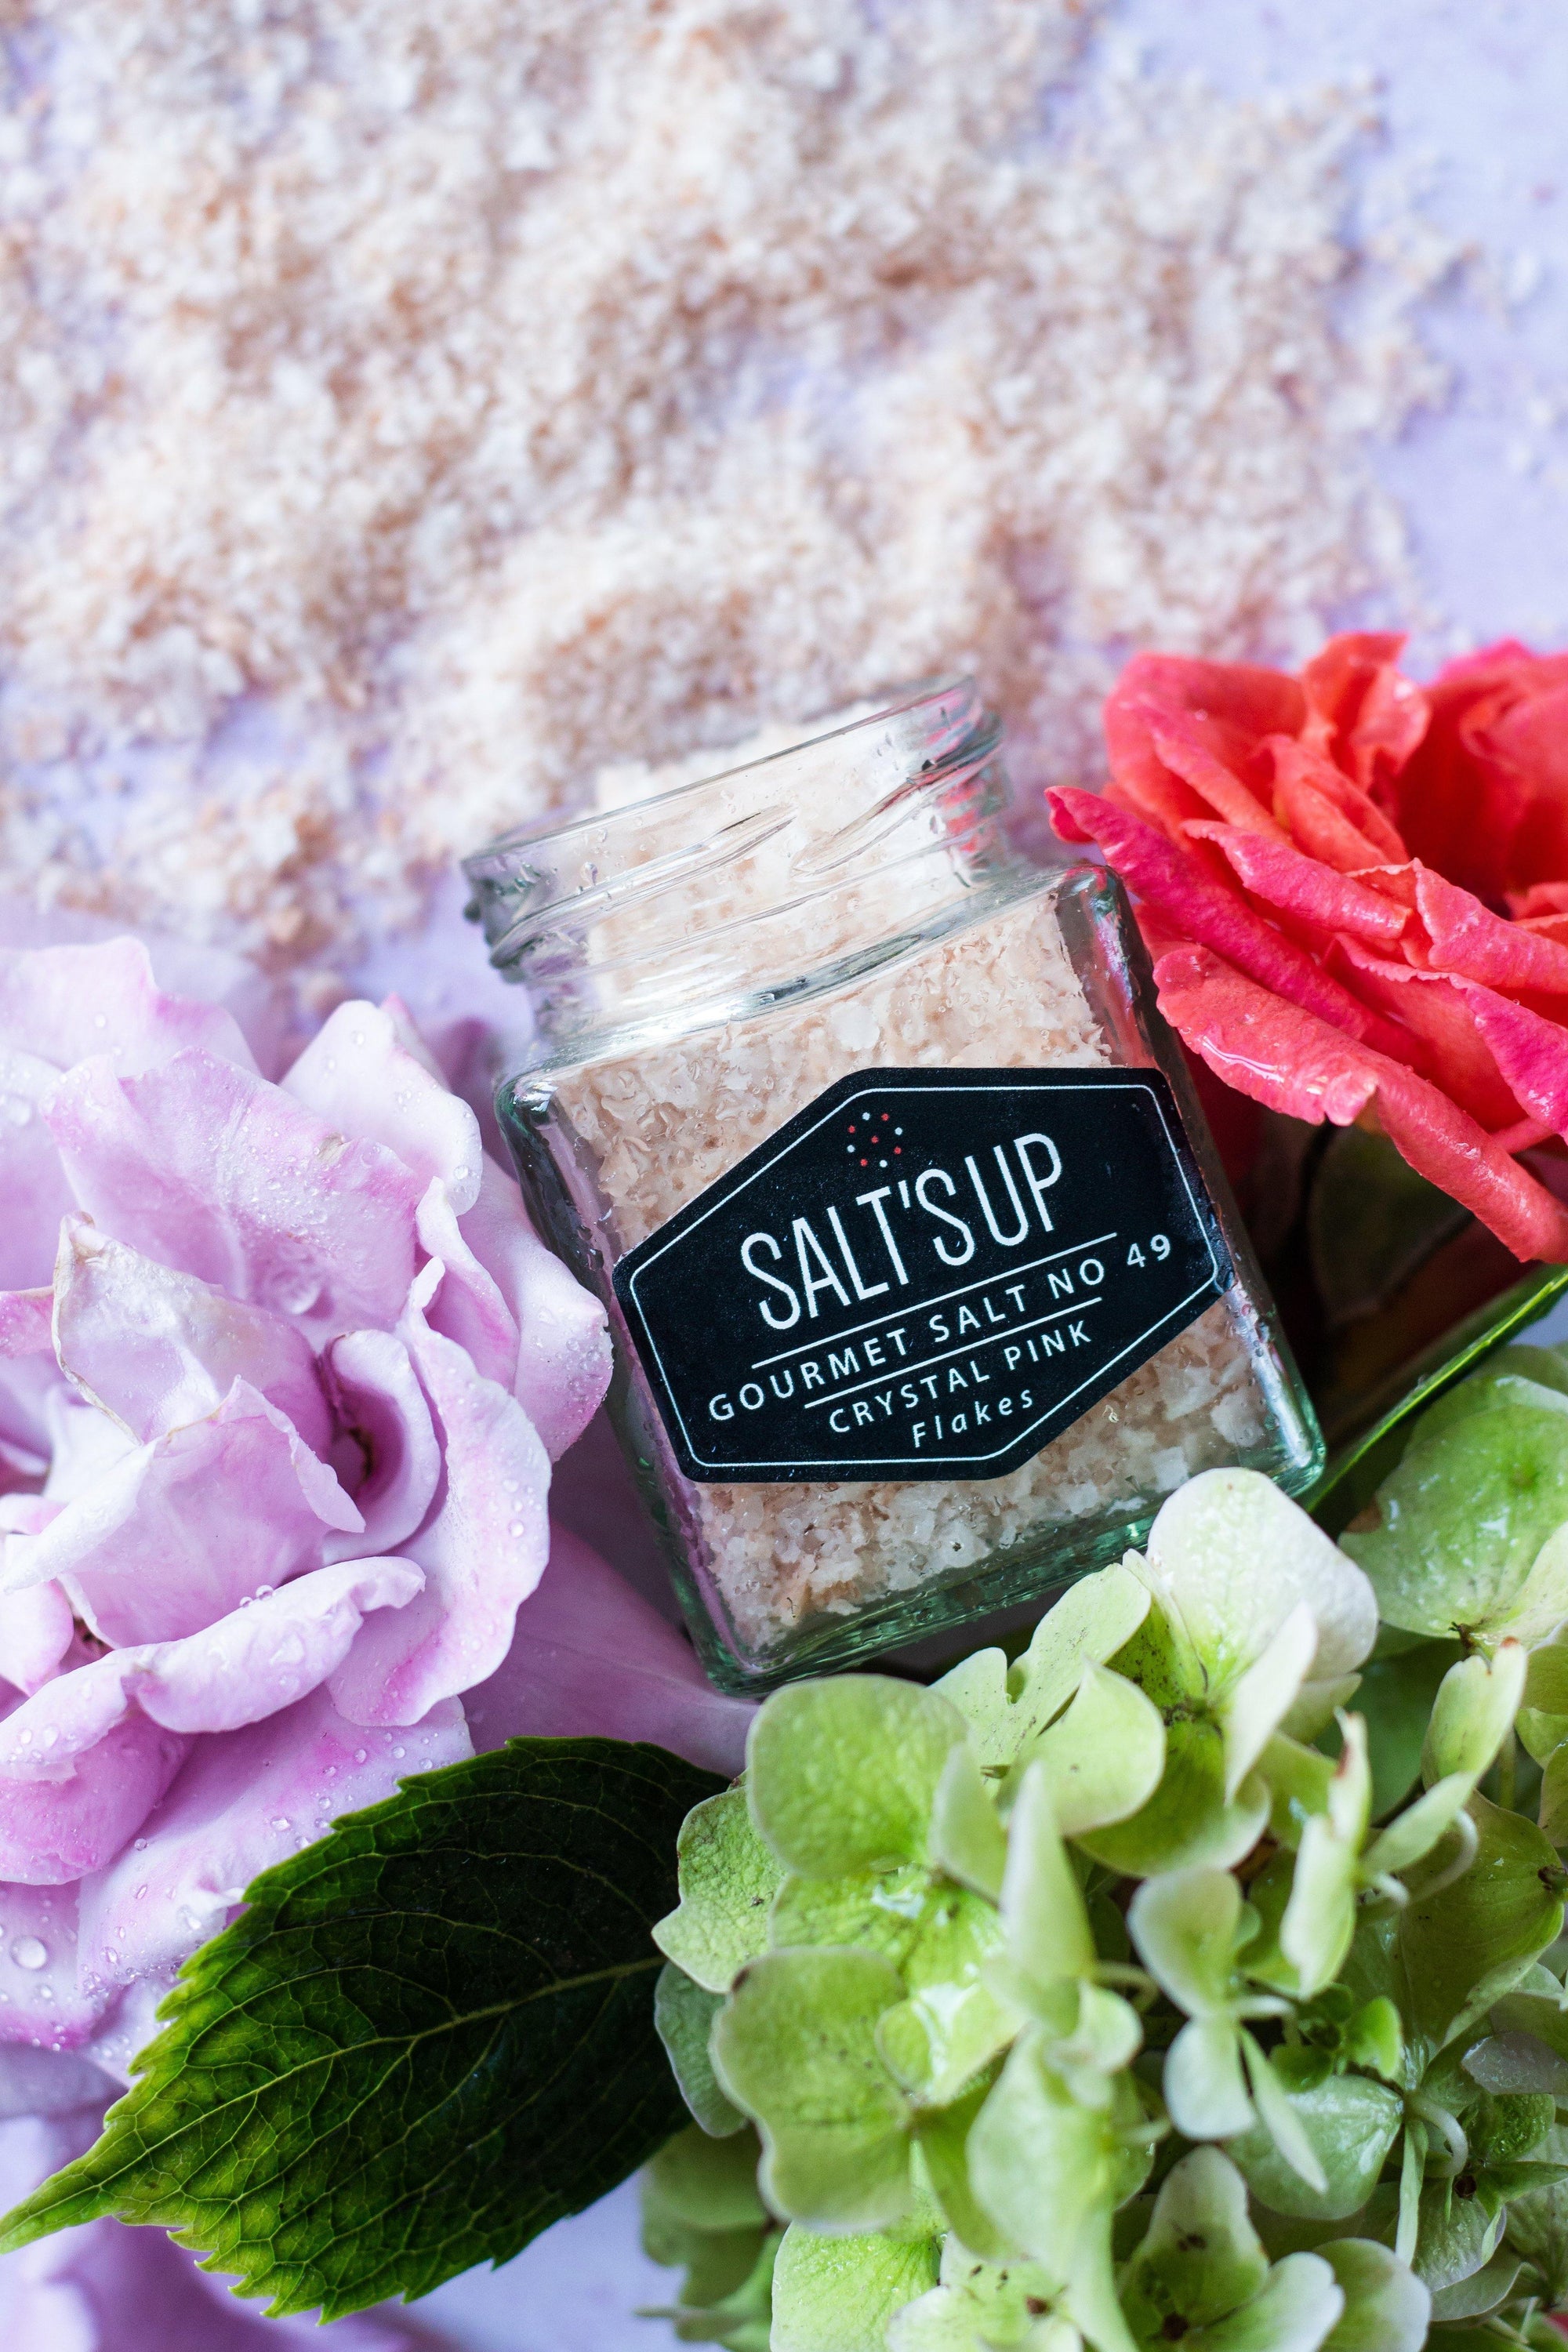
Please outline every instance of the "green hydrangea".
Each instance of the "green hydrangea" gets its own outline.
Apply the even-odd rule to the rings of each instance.
[[[773,1696],[754,1720],[743,1782],[694,1811],[680,1840],[680,1906],[661,1923],[660,2029],[694,2121],[648,2181],[649,2251],[689,2267],[678,2332],[752,2352],[1136,2352],[1181,2341],[1192,2352],[1394,2352],[1563,2342],[1544,2316],[1568,2298],[1568,2006],[1561,1940],[1568,1822],[1568,1370],[1539,1350],[1504,1350],[1415,1423],[1403,1459],[1339,1546],[1261,1476],[1234,1469],[1200,1475],[1167,1501],[1140,1554],[1073,1585],[1016,1658],[982,1650],[931,1686],[868,1674],[795,1685]]]

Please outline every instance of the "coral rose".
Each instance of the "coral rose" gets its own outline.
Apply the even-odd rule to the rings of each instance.
[[[1105,707],[1110,775],[1104,794],[1058,788],[1048,795],[1062,836],[1097,843],[1133,895],[1153,957],[1160,1005],[1194,1055],[1237,1091],[1301,1119],[1380,1127],[1414,1167],[1471,1210],[1520,1257],[1568,1262],[1568,1212],[1518,1157],[1568,1132],[1568,656],[1539,657],[1510,643],[1452,664],[1426,689],[1399,672],[1397,636],[1342,635],[1295,677],[1258,667],[1145,655],[1130,663]]]

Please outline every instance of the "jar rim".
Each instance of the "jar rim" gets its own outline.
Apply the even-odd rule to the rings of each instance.
[[[851,739],[954,696],[969,702],[978,721],[985,716],[977,680],[971,673],[932,674],[890,692],[896,697],[841,726],[824,726],[770,753],[721,767],[620,807],[584,809],[561,822],[548,815],[509,828],[461,861],[464,875],[473,884],[499,878],[517,852],[546,841],[569,843],[574,835],[601,829],[621,816],[641,819],[674,812],[689,799],[733,778],[757,772],[828,743]]]

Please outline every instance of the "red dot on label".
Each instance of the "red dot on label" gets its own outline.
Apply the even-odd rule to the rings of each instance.
[[[901,1156],[901,1146],[895,1145],[893,1148],[894,1156]]]
[[[883,1121],[887,1121],[889,1118],[889,1114],[884,1112],[881,1116]]]
[[[866,1158],[861,1158],[858,1164],[864,1169],[868,1163]]]

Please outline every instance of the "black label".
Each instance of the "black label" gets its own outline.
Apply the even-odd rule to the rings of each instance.
[[[898,1070],[858,1073],[836,1084],[620,1262],[614,1285],[683,1471],[699,1482],[998,1477],[1022,1465],[1197,1317],[1233,1279],[1223,1239],[1163,1075],[1145,1070]]]

